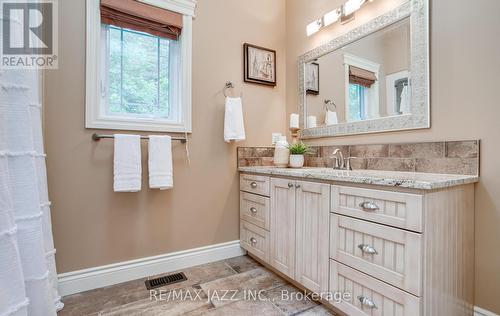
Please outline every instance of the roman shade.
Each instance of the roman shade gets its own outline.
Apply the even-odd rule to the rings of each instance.
[[[101,0],[100,4],[101,18],[102,23],[146,33],[170,39],[177,40],[182,31],[182,15],[168,10],[153,6],[134,0]]]
[[[377,81],[377,78],[374,72],[369,71],[364,69],[349,65],[349,82],[351,83],[360,85],[369,88]]]

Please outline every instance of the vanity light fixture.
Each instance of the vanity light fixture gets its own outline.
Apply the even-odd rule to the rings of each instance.
[[[328,12],[322,17],[314,21],[307,25],[306,30],[307,36],[311,36],[317,32],[322,28],[330,25],[340,20],[340,21],[344,23],[348,22],[353,19],[353,14],[358,10],[367,2],[371,2],[374,0],[347,0],[341,7]]]

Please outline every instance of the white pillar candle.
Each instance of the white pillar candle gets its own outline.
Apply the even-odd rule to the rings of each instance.
[[[299,128],[299,114],[293,113],[290,116],[290,128]]]
[[[307,119],[307,127],[309,128],[313,128],[317,127],[317,121],[316,116],[308,116]]]

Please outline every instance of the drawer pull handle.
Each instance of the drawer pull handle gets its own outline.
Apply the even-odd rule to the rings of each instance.
[[[365,244],[361,244],[357,246],[359,247],[357,248],[361,249],[362,252],[365,253],[373,255],[374,254],[378,254],[378,253],[374,247],[370,245]]]
[[[257,209],[255,207],[251,207],[250,210],[251,213],[255,215],[256,213],[257,215]]]
[[[358,205],[363,209],[363,210],[372,212],[375,211],[379,210],[379,206],[376,204],[372,202],[363,202]]]
[[[293,188],[294,187],[293,183],[288,183],[288,186],[289,188]]]
[[[250,241],[252,244],[256,244],[257,242],[256,238],[252,237],[251,236]]]
[[[366,297],[362,296],[358,296],[358,300],[359,300],[361,304],[372,309],[377,309],[377,307],[374,302],[370,299]]]
[[[255,182],[251,182],[250,184],[251,188],[255,189],[256,187],[257,189],[257,183]]]

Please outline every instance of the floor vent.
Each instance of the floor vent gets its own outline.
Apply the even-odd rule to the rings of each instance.
[[[184,273],[180,272],[182,273],[177,273],[153,279],[146,280],[145,283],[148,290],[151,290],[160,287],[176,283],[182,282],[187,280],[187,278]]]

